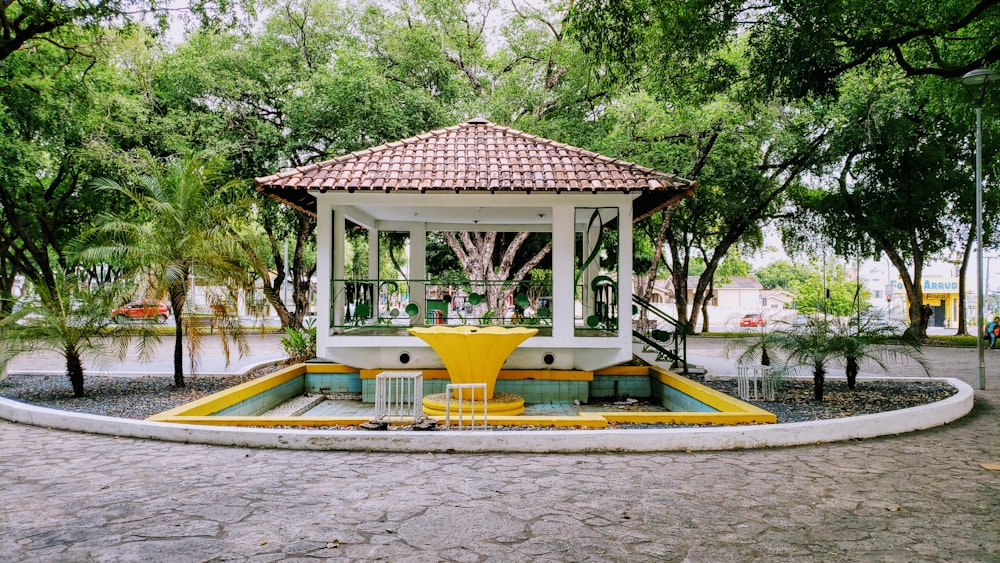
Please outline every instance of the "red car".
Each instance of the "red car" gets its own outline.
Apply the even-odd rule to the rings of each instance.
[[[766,319],[762,315],[758,314],[747,314],[742,317],[739,324],[740,327],[761,327],[766,325]]]
[[[116,309],[111,312],[111,316],[117,323],[122,323],[128,320],[145,320],[152,319],[159,323],[165,322],[169,314],[169,308],[163,303],[153,300],[137,300]]]

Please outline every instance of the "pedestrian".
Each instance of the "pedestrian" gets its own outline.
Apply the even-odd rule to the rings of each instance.
[[[998,337],[1000,337],[1000,316],[996,316],[993,320],[986,325],[985,335],[989,340],[991,349],[995,348]]]

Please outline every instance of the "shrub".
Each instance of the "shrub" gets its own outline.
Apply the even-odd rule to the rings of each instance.
[[[290,362],[295,363],[303,362],[316,356],[316,338],[317,334],[316,327],[310,322],[306,327],[300,328],[285,327],[286,336],[282,337],[281,342]]]

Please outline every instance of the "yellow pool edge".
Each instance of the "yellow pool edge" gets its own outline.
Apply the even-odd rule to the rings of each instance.
[[[605,428],[613,424],[681,424],[704,425],[768,424],[777,422],[774,414],[698,383],[659,366],[648,366],[646,375],[691,397],[719,411],[717,412],[585,412],[575,416],[489,416],[488,424],[495,426],[529,426],[571,428]],[[356,426],[369,421],[371,417],[309,417],[215,416],[211,415],[257,394],[307,373],[363,372],[352,367],[326,364],[297,364],[149,417],[151,421],[187,424],[251,427],[279,427]],[[552,379],[578,379],[583,372],[571,371],[569,376],[556,371],[532,370],[532,379],[542,379],[546,373]],[[629,375],[641,375],[635,366],[629,366]],[[443,424],[443,417],[430,417]],[[395,422],[391,424],[410,424],[407,422]]]

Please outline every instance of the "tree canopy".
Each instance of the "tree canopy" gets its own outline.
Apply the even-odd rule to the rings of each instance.
[[[747,67],[755,80],[748,84],[750,94],[794,98],[836,93],[839,77],[859,69],[875,69],[889,65],[905,76],[934,76],[956,78],[975,68],[994,66],[1000,58],[1000,3],[996,0],[966,0],[951,2],[883,2],[867,0],[832,2],[813,0],[790,2],[769,1],[748,3],[741,0],[626,0],[610,2],[599,0],[580,0],[574,3],[570,14],[576,33],[587,50],[627,70],[649,64],[655,69],[699,64],[726,69],[725,62],[712,54],[736,37],[747,39]]]

